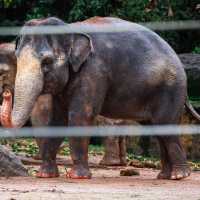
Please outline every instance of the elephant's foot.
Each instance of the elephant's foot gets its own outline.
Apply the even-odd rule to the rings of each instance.
[[[117,166],[121,164],[120,159],[107,159],[103,158],[100,162],[99,164],[101,165],[110,166]]]
[[[170,164],[165,162],[162,163],[162,168],[160,172],[157,177],[157,179],[170,179],[172,168]]]
[[[88,167],[86,167],[79,165],[81,166],[75,166],[66,172],[66,176],[67,178],[76,179],[91,179],[92,175]]]
[[[179,180],[187,177],[190,176],[191,172],[191,171],[190,167],[186,164],[182,164],[184,165],[174,165],[172,168],[171,176],[170,177],[171,180]]]
[[[171,172],[167,170],[163,170],[158,174],[157,179],[170,179],[171,173]]]
[[[160,172],[157,177],[159,179],[163,179],[178,180],[188,177],[190,175],[191,171],[187,164],[183,164],[185,165],[176,165],[172,167],[172,169],[169,168],[171,167],[167,167]]]
[[[108,166],[125,166],[126,164],[127,163],[123,160],[118,159],[120,158],[116,159],[118,158],[106,158],[104,157],[100,162],[99,164],[101,165]]]
[[[120,160],[121,166],[126,166],[127,164],[127,162],[126,157],[122,157]]]
[[[58,168],[56,164],[56,162],[52,162],[54,163],[43,163],[40,168],[37,174],[36,173],[36,177],[41,178],[54,178],[59,176]]]

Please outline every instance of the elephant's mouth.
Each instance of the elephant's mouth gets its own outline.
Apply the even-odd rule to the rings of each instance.
[[[66,62],[62,63],[60,63],[58,64],[57,62],[52,65],[48,65],[48,67],[50,66],[49,70],[45,73],[44,74],[43,78],[44,82],[43,89],[42,93],[50,93],[54,95],[59,93],[62,92],[68,80],[68,67],[66,64]],[[63,65],[60,65],[61,64]]]
[[[54,73],[53,72],[49,72],[45,74],[44,78],[44,82],[43,91],[42,93],[49,93],[56,94],[58,91],[58,80]]]

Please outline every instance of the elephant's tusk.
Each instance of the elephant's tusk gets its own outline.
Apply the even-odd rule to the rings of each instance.
[[[7,128],[12,128],[11,116],[12,108],[12,94],[10,90],[6,90],[3,94],[3,102],[1,107],[0,120],[2,125]]]

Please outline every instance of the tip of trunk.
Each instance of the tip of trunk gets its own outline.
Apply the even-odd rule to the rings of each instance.
[[[1,108],[0,119],[2,126],[7,128],[11,128],[15,127],[12,123],[11,117],[12,107],[12,94],[10,90],[6,90],[3,94],[3,102]]]

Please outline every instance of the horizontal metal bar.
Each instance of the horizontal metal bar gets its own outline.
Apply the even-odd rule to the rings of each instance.
[[[173,135],[193,135],[200,134],[200,125],[165,125],[157,126],[159,125],[153,126],[139,126],[141,125],[133,126],[128,126],[124,125],[126,126],[99,126],[83,127],[85,126],[79,127],[47,127],[33,128],[9,129],[1,128],[0,131],[0,138],[10,138],[15,137],[13,138],[22,137],[87,137],[96,136],[100,137],[111,136],[146,136]]]
[[[75,24],[77,23],[60,26],[41,26],[29,27],[31,26],[22,29],[22,27],[14,26],[4,27],[0,27],[0,36],[12,35],[13,36],[19,35],[19,33],[24,34],[54,34],[75,33],[81,33],[102,32],[121,32],[130,31],[132,25],[129,23],[124,22],[123,24],[121,23],[116,23],[111,25],[105,24],[98,25],[80,24]],[[185,21],[170,21],[156,22],[138,23],[146,27],[156,31],[160,31],[179,30],[191,30],[200,29],[200,20],[189,20]]]

